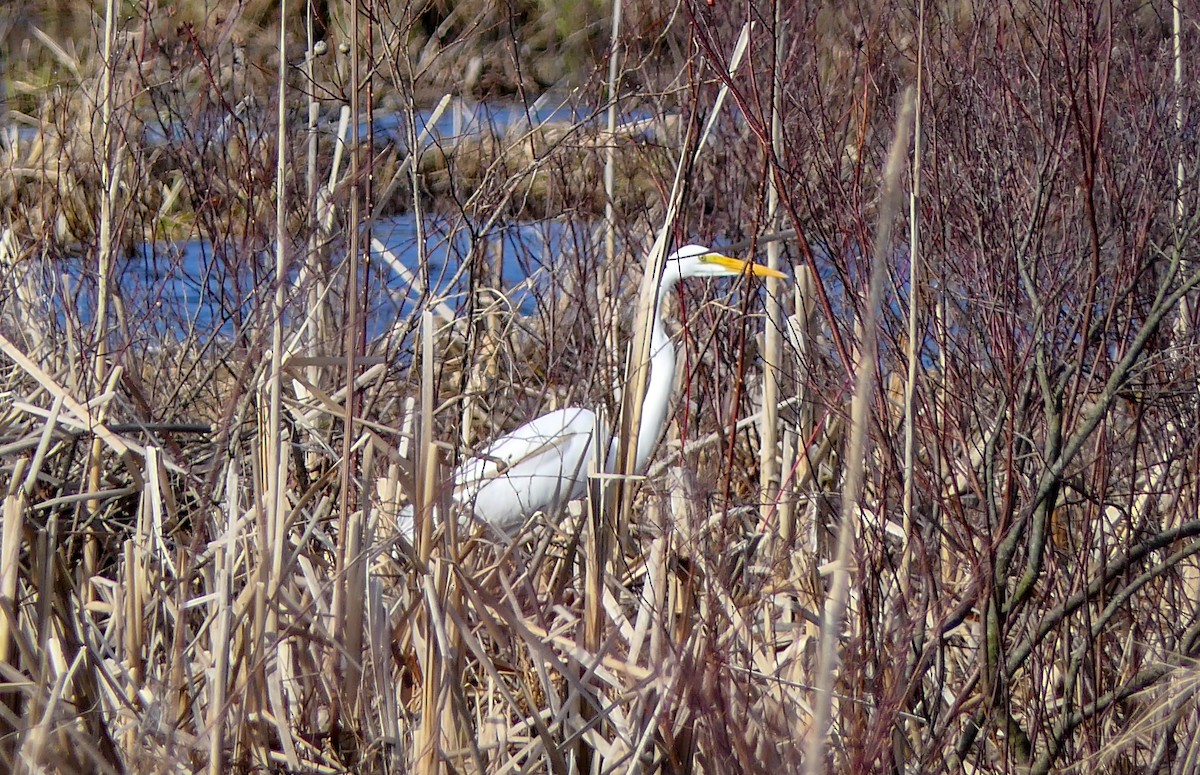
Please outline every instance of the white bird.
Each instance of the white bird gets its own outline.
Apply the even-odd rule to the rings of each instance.
[[[554,513],[569,501],[585,496],[589,464],[596,456],[596,433],[608,442],[603,471],[611,473],[616,468],[618,439],[601,426],[595,412],[582,407],[568,407],[545,414],[496,439],[477,456],[465,461],[453,473],[453,501],[470,508],[475,518],[507,537],[537,512]],[[651,317],[650,373],[642,406],[634,470],[641,473],[647,463],[665,425],[674,379],[677,356],[656,306]],[[658,293],[659,303],[681,280],[696,277],[738,276],[747,270],[760,277],[785,278],[784,274],[759,264],[728,257],[698,245],[685,245],[665,259]],[[397,520],[399,530],[411,541],[414,530],[414,515],[411,505],[401,510]]]

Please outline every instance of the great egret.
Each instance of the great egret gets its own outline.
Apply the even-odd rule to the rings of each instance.
[[[460,465],[453,473],[453,501],[470,507],[475,518],[507,536],[538,511],[551,513],[585,494],[589,462],[596,457],[596,431],[607,440],[604,471],[613,472],[617,458],[617,440],[601,427],[594,411],[580,407],[568,407],[545,414],[498,438],[479,454]],[[659,308],[651,315],[650,374],[643,400],[634,471],[644,470],[665,423],[675,375],[676,351],[665,330]],[[665,259],[658,294],[659,303],[683,278],[736,276],[748,271],[760,277],[785,278],[782,273],[758,264],[728,257],[698,245],[686,245]],[[414,513],[410,505],[398,514],[398,529],[411,540],[414,528]]]

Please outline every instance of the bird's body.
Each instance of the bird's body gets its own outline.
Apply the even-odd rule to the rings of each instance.
[[[527,515],[540,511],[550,511],[585,494],[588,469],[596,454],[595,442],[597,431],[605,436],[605,429],[597,429],[598,418],[595,412],[581,407],[568,407],[540,416],[496,440],[477,456],[466,461],[455,471],[455,502],[474,505],[475,517],[503,532],[519,527]]]
[[[539,512],[551,513],[585,494],[588,473],[594,459],[597,471],[614,472],[618,458],[617,440],[599,422],[596,413],[583,407],[569,407],[545,414],[496,439],[477,456],[467,460],[453,472],[453,501],[471,509],[474,517],[503,535],[511,535],[532,515]],[[651,318],[650,372],[642,407],[634,471],[643,470],[665,425],[674,379],[676,354],[657,308]],[[783,277],[781,273],[756,265],[722,256],[700,246],[687,245],[666,259],[659,287],[659,301],[680,281],[689,277],[734,276],[749,269],[760,276]],[[408,506],[398,515],[398,529],[411,540],[414,528],[414,513]],[[597,460],[597,438],[604,440],[602,460]]]

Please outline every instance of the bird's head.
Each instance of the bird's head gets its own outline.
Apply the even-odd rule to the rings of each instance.
[[[760,277],[786,278],[785,274],[760,264],[729,257],[713,251],[706,247],[692,244],[681,247],[667,258],[664,267],[664,280],[670,283],[678,280],[696,277],[717,277],[738,276],[748,271]]]

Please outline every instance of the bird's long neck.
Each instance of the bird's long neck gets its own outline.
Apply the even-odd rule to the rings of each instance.
[[[663,325],[660,309],[656,308],[652,316],[650,352],[650,363],[651,369],[642,404],[635,465],[635,471],[642,472],[649,459],[665,425],[675,375],[676,357],[675,349]],[[656,304],[661,305],[664,299],[671,292],[674,282],[664,283]]]

